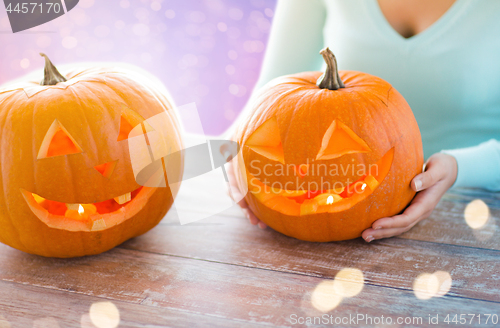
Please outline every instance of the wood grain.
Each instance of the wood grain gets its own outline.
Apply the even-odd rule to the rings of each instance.
[[[206,261],[167,256],[122,249],[116,249],[101,255],[70,260],[45,259],[1,247],[2,263],[7,255],[10,259],[10,265],[1,269],[0,276],[2,281],[10,281],[10,285],[19,290],[17,294],[2,286],[2,293],[6,291],[0,311],[4,312],[12,301],[7,298],[25,299],[26,292],[13,283],[44,289],[43,294],[51,298],[50,303],[66,303],[65,298],[78,298],[84,295],[97,299],[105,299],[142,306],[166,309],[232,320],[236,322],[290,326],[290,315],[307,316],[318,316],[323,315],[312,306],[310,298],[312,292],[323,279],[317,277],[272,271]],[[452,297],[443,297],[419,301],[411,291],[374,286],[367,280],[360,295],[346,299],[331,313],[337,316],[361,314],[373,316],[419,316],[426,317],[430,314],[444,314],[446,310],[463,313],[480,313],[496,311],[499,307],[498,303]],[[82,307],[74,307],[71,302],[65,307],[72,310],[64,314],[78,318],[89,305],[87,300]],[[37,315],[46,315],[55,307],[50,307],[43,312],[33,303],[32,307]],[[143,316],[138,313],[131,320],[141,321]],[[54,296],[56,291],[61,294]]]
[[[95,327],[91,322],[89,311],[91,305],[98,302],[109,302],[109,299],[95,297],[53,289],[49,289],[28,285],[23,285],[7,282],[0,282],[0,313],[5,321],[9,322],[12,327],[34,327],[38,328],[75,327],[90,328]],[[122,301],[112,300],[113,304],[118,308],[120,315],[120,327],[165,327],[170,326],[191,328],[192,327],[223,327],[234,328],[235,321],[209,315],[201,315],[186,311],[178,311],[170,309],[137,304]],[[263,327],[260,325],[241,321],[237,323],[239,327]],[[0,327],[4,327],[0,319]]]
[[[426,241],[437,243],[457,245],[480,248],[500,250],[500,230],[498,225],[500,222],[500,193],[492,193],[486,192],[476,189],[469,189],[461,188],[448,192],[431,215],[430,217],[422,221],[413,229],[398,238],[403,238]],[[472,229],[466,223],[464,217],[464,212],[467,205],[475,199],[480,199],[488,205],[490,213],[489,219],[485,225],[479,229]]]
[[[175,218],[168,218],[159,226],[148,234],[125,243],[120,247],[161,254],[200,259],[263,269],[328,278],[332,278],[343,267],[355,267],[366,273],[366,278],[370,284],[410,290],[414,280],[420,273],[432,273],[438,270],[443,270],[450,273],[454,282],[449,295],[494,301],[499,301],[500,285],[494,272],[500,272],[500,251],[481,249],[395,238],[377,241],[368,244],[360,239],[330,243],[315,243],[305,242],[290,238],[269,229],[263,231],[249,224],[246,220],[221,217],[215,217],[190,225],[180,226],[175,222]],[[207,239],[211,242],[201,245],[198,241]]]

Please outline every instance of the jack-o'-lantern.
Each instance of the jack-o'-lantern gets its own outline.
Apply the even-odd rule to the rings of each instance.
[[[73,65],[60,73],[43,53],[45,58],[44,78],[42,82],[27,79],[0,89],[0,177],[3,187],[0,193],[0,241],[25,252],[52,257],[73,257],[102,253],[131,238],[144,233],[158,224],[170,207],[177,190],[139,186],[136,182],[131,165],[127,138],[135,126],[141,125],[144,134],[151,128],[145,120],[159,113],[170,115],[173,123],[168,142],[174,151],[182,149],[181,139],[172,103],[158,81],[130,68]],[[168,164],[183,166],[182,157],[178,162]]]
[[[270,82],[259,91],[251,103],[251,112],[248,119],[238,127],[235,140],[240,144],[242,150],[236,159],[235,175],[240,188],[249,191],[245,199],[257,217],[272,228],[286,235],[309,241],[332,241],[356,238],[377,219],[394,215],[402,211],[416,194],[410,188],[411,179],[422,170],[423,153],[420,133],[411,109],[403,97],[389,83],[375,76],[355,71],[338,71],[336,60],[332,52],[327,48],[321,51],[327,65],[326,72],[308,72],[280,77]]]

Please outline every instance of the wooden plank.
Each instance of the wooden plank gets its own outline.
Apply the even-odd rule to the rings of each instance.
[[[12,327],[26,327],[45,328],[71,327],[94,328],[89,313],[91,305],[95,303],[108,302],[110,300],[79,294],[7,282],[0,282],[0,316],[0,327],[5,327],[1,320],[9,322]],[[262,327],[261,325],[240,321],[228,320],[214,316],[200,315],[184,311],[180,311],[113,300],[112,302],[119,311],[119,327],[174,327],[225,327],[232,328],[236,326],[241,327]]]
[[[500,193],[493,193],[478,189],[464,188],[456,188],[447,193],[429,218],[422,221],[407,233],[397,237],[400,238],[463,246],[500,250],[500,229],[498,226],[500,223]],[[464,217],[464,212],[466,205],[476,199],[481,199],[489,206],[490,218],[485,226],[478,229],[473,229],[466,224]],[[217,215],[219,216],[236,217],[243,217],[240,209],[236,205]],[[215,204],[221,202],[221,198],[226,197],[228,195],[209,194],[210,202]],[[196,211],[196,205],[189,208],[179,208],[183,211]],[[199,184],[203,184],[202,180]]]
[[[290,238],[269,229],[263,231],[251,225],[243,218],[239,219],[217,216],[193,224],[180,226],[173,215],[169,215],[160,225],[148,233],[125,243],[121,247],[131,249],[190,258],[195,258],[250,267],[322,277],[332,278],[337,271],[345,267],[356,267],[364,272],[370,284],[411,290],[414,279],[421,273],[433,273],[439,269],[450,273],[454,282],[449,295],[495,301],[499,300],[500,286],[495,272],[500,272],[500,255],[498,251],[432,243],[396,238],[381,240],[368,244],[360,239],[329,243],[315,243],[305,242]]]
[[[498,209],[500,209],[500,192],[491,192],[483,189],[473,188],[452,188],[445,194],[444,199],[458,202],[467,203],[475,199],[481,199],[487,203],[491,207]]]
[[[42,287],[41,299],[22,305],[25,297],[24,292],[16,293],[1,286],[2,313],[9,319],[12,314],[17,318],[29,310],[40,316],[53,315],[54,307],[49,307],[50,303],[59,304],[65,313],[67,308],[76,307],[76,313],[84,313],[96,298],[138,304],[155,308],[147,311],[145,315],[162,315],[162,308],[225,319],[240,320],[233,326],[240,326],[239,322],[291,326],[291,315],[319,317],[323,314],[312,305],[311,298],[314,290],[324,279],[312,276],[292,274],[190,259],[159,255],[123,249],[115,249],[102,255],[69,260],[47,259],[22,253],[2,246],[0,250],[0,260],[4,264],[0,269],[0,280]],[[499,310],[499,303],[451,297],[432,298],[428,300],[418,300],[412,292],[398,289],[372,286],[370,278],[366,277],[362,290],[357,296],[342,299],[339,305],[328,313],[340,317],[360,314],[374,316],[420,316],[426,319],[429,314],[442,316],[451,313],[492,313]],[[93,297],[80,306],[78,300],[81,294]],[[136,322],[148,318],[130,316]],[[131,311],[139,314],[142,309],[130,307]],[[423,322],[422,324],[405,326],[431,326]],[[119,308],[125,307],[124,303],[116,303]],[[62,312],[58,318],[67,318]],[[169,311],[165,316],[174,315]],[[359,325],[345,324],[346,327]],[[16,285],[14,289],[22,288]]]
[[[463,188],[454,190],[448,192],[440,203],[430,217],[422,221],[411,230],[399,237],[403,238],[417,240],[428,241],[439,243],[500,250],[500,231],[499,227],[500,219],[500,193],[495,193],[487,192],[477,189],[468,189]],[[485,225],[478,229],[471,228],[465,221],[464,212],[467,205],[471,202],[478,199],[482,200],[488,207],[490,214],[489,218]]]

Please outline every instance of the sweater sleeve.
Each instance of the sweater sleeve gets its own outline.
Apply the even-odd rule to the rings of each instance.
[[[444,150],[441,152],[451,155],[456,159],[458,167],[458,175],[453,187],[474,187],[486,189],[492,191],[500,191],[500,142],[496,140],[492,139],[488,141],[472,147],[450,150]]]
[[[279,0],[276,8],[269,39],[267,45],[263,63],[258,80],[254,88],[254,92],[272,79],[281,76],[306,71],[320,70],[323,62],[322,57],[318,54],[324,45],[323,30],[326,18],[326,10],[323,0]],[[251,103],[252,95],[246,106],[239,115],[237,119],[232,125],[224,134],[226,136],[232,136],[240,121],[248,115],[248,104]]]

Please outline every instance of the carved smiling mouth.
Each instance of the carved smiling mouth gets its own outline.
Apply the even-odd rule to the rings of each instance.
[[[375,190],[385,178],[390,170],[394,154],[394,149],[390,149],[375,165],[378,172],[369,172],[364,176],[355,182],[347,186],[328,190],[289,190],[269,187],[247,171],[248,181],[248,191],[254,196],[264,205],[283,214],[294,216],[298,216],[321,213],[333,213],[347,210],[367,197],[375,191]]]
[[[104,201],[88,204],[73,204],[60,202],[46,199],[41,196],[23,189],[20,190],[32,212],[43,222],[52,228],[61,229],[69,231],[97,231],[104,230],[119,224],[134,216],[144,207],[148,200],[154,192],[156,188],[144,187],[140,187],[133,191]]]

